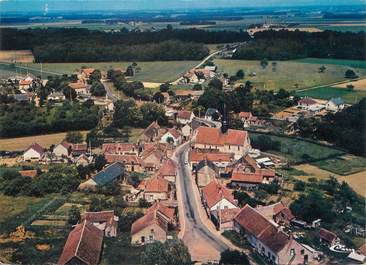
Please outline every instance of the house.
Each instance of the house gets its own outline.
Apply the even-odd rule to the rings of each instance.
[[[85,222],[91,223],[96,227],[102,231],[104,231],[104,235],[107,237],[115,237],[117,236],[118,224],[119,219],[117,215],[116,217],[113,210],[109,211],[89,212],[82,213],[81,217],[81,222],[87,221]]]
[[[285,203],[279,202],[273,204],[265,206],[257,206],[256,209],[259,213],[271,221],[272,220],[278,224],[281,225],[290,226],[291,221],[295,219],[295,217],[292,213],[290,209],[283,204]]]
[[[72,148],[72,144],[71,144],[66,141],[62,141],[62,142],[55,146],[52,152],[58,157],[68,157],[70,155]]]
[[[216,72],[217,68],[217,66],[215,65],[210,66],[212,65],[206,65],[204,68],[204,69],[212,72]]]
[[[231,190],[230,190],[223,185],[219,183],[216,179],[214,179],[207,185],[202,189],[202,199],[205,206],[210,216],[214,210],[215,211],[226,209],[230,209],[237,208],[237,201],[235,200]]]
[[[58,101],[64,101],[66,98],[64,94],[60,92],[53,92],[47,96],[48,101],[49,100]]]
[[[144,170],[147,172],[152,172],[160,168],[161,164],[165,157],[165,153],[158,145],[154,145],[153,147],[146,149],[142,152],[141,156],[142,162],[143,160]]]
[[[61,255],[57,263],[59,265],[72,265],[76,264],[81,265],[95,265],[99,264],[102,250],[103,240],[103,232],[92,224],[84,220],[82,223],[77,224],[69,234]]]
[[[85,167],[86,166],[92,163],[93,157],[91,156],[87,156],[86,154],[82,154],[74,159],[74,163],[78,166],[81,165]]]
[[[326,229],[322,228],[321,228],[318,233],[320,243],[321,243],[329,247],[331,247],[339,243],[339,239],[337,235],[334,233]]]
[[[217,228],[220,232],[234,230],[234,219],[236,215],[240,212],[240,208],[227,208],[219,210],[215,210],[211,212],[211,217],[215,224]]]
[[[326,110],[334,112],[337,112],[343,110],[345,106],[344,102],[342,98],[338,97],[339,98],[333,98],[329,100],[326,104]]]
[[[26,102],[31,101],[32,97],[30,93],[25,93],[23,94],[15,94],[13,95],[14,99],[18,102]]]
[[[185,99],[189,99],[193,98],[194,99],[198,99],[204,92],[204,90],[190,90],[178,89],[180,90],[175,90],[175,97],[178,99],[184,100]]]
[[[33,178],[37,176],[38,175],[38,171],[34,169],[35,170],[19,170],[18,173],[23,177],[29,177]]]
[[[359,253],[366,256],[366,243],[365,243],[356,251]]]
[[[202,160],[196,165],[194,170],[196,178],[196,182],[199,188],[205,187],[206,186],[215,179],[219,176],[219,169],[212,161],[206,160]]]
[[[172,183],[175,183],[175,181],[177,173],[177,167],[175,163],[172,159],[166,159],[161,166],[157,174],[159,176]]]
[[[246,204],[234,218],[234,227],[237,232],[245,235],[250,244],[258,254],[262,256],[268,263],[279,264],[312,264],[317,257],[318,253],[311,251],[305,246],[297,242],[291,235],[287,234],[276,224],[268,220],[257,211],[257,210]]]
[[[184,140],[188,140],[190,138],[192,131],[192,129],[190,125],[189,124],[185,124],[181,129],[181,133],[184,139]]]
[[[90,179],[80,184],[79,187],[80,190],[92,190],[94,191],[99,187],[118,181],[123,177],[124,173],[124,165],[118,162],[116,162],[112,164],[103,169]]]
[[[306,110],[308,110],[310,106],[316,105],[317,103],[318,102],[313,99],[309,97],[305,97],[301,99],[298,102],[298,108]]]
[[[175,146],[179,145],[182,141],[182,137],[179,131],[178,132],[175,128],[171,128],[164,134],[162,136],[160,140],[160,143],[166,143],[171,144]]]
[[[111,164],[117,162],[122,163],[124,166],[126,171],[131,172],[136,172],[140,173],[144,172],[144,168],[143,163],[141,158],[136,155],[128,155],[112,154],[106,153],[105,156],[107,163]]]
[[[83,82],[78,81],[78,82],[69,83],[69,87],[75,90],[76,94],[79,95],[89,95],[90,93],[88,88],[86,84]]]
[[[204,152],[197,150],[191,150],[189,154],[189,160],[191,168],[194,169],[198,164],[200,162],[204,160],[213,162],[220,170],[220,171],[227,167],[234,159],[234,155],[232,154],[227,153],[211,152]]]
[[[194,69],[195,73],[197,76],[199,80],[209,80],[213,78],[214,76],[215,78],[215,72],[208,69]]]
[[[33,80],[33,78],[29,76],[27,77],[26,78],[19,81],[19,90],[27,90],[31,87]]]
[[[156,121],[154,121],[145,129],[142,135],[142,140],[145,142],[153,142],[158,138],[159,134],[160,127]]]
[[[153,178],[146,181],[145,184],[144,197],[146,201],[151,202],[163,200],[167,200],[169,197],[170,188],[169,183],[168,181],[160,177],[153,177]]]
[[[136,245],[142,245],[155,242],[155,241],[166,242],[167,236],[168,226],[170,222],[174,215],[174,210],[173,212],[166,207],[160,204],[155,204],[149,208],[145,215],[134,222],[131,227],[131,244]]]
[[[190,71],[185,74],[184,73],[183,80],[186,81],[184,82],[188,84],[190,83],[195,84],[199,82],[200,81],[197,75],[194,71]]]
[[[135,155],[135,156],[139,155],[139,149],[137,145],[136,144],[128,143],[104,143],[102,146],[102,150],[104,154],[109,154],[128,155]]]
[[[33,143],[32,145],[27,148],[23,154],[23,160],[26,161],[37,161],[41,160],[42,156],[44,155],[45,151],[43,148],[43,147],[36,143]]]
[[[249,190],[256,189],[259,184],[267,184],[272,182],[275,178],[275,170],[266,168],[260,168],[257,163],[253,158],[248,155],[246,155],[238,161],[233,170],[231,174],[231,187],[240,187],[245,188]]]
[[[356,264],[365,264],[366,258],[366,256],[353,251],[346,257],[351,261],[353,265],[355,261]]]
[[[88,149],[87,144],[85,143],[81,144],[73,144],[72,147],[71,155],[74,157],[80,156],[82,154],[86,154]]]
[[[194,142],[193,146],[195,150],[196,149],[206,150],[224,153],[230,153],[234,154],[235,159],[238,159],[247,153],[248,153],[251,148],[250,141],[247,131],[229,129],[225,126],[220,128],[200,127],[196,130],[196,133],[193,142]]]
[[[184,125],[192,122],[194,116],[193,112],[188,111],[184,110],[177,112],[177,115],[176,119],[177,123]]]
[[[85,68],[81,69],[81,77],[84,79],[89,79],[90,75],[96,70],[93,68]]]

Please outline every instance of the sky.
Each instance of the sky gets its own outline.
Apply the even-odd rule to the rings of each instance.
[[[326,6],[366,4],[366,0],[0,0],[0,11],[3,13],[17,11],[29,12],[38,11],[43,11],[46,3],[50,12],[55,11],[71,11],[86,10],[90,11],[115,10],[133,10],[170,9],[205,8],[234,7],[270,7],[293,6],[308,6],[321,5]]]

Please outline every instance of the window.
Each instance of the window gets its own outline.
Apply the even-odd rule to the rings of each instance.
[[[154,237],[153,239],[153,235],[150,235],[149,237],[149,241],[153,241]]]
[[[145,241],[145,237],[143,235],[141,238],[141,243],[144,243]]]
[[[301,255],[304,255],[305,252],[303,248],[301,251]]]
[[[154,233],[154,229],[151,229],[151,233],[153,234]]]
[[[290,255],[293,256],[295,255],[295,249],[292,248],[290,251]]]

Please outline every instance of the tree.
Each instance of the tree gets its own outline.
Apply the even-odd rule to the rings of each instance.
[[[164,243],[157,241],[151,244],[148,244],[145,249],[141,256],[141,264],[144,265],[191,265],[192,263],[191,257],[189,253],[188,248],[184,245],[182,241],[177,239],[169,240]]]
[[[90,74],[89,79],[90,84],[92,84],[94,82],[100,82],[102,75],[101,76],[101,71],[99,70],[95,70]]]
[[[349,69],[347,70],[346,70],[345,74],[345,78],[352,79],[356,78],[358,77],[354,70],[350,69]]]
[[[65,138],[67,142],[75,144],[83,142],[83,134],[82,136],[81,132],[77,131],[70,131],[72,132],[67,132],[66,137],[67,138]]]
[[[319,73],[324,73],[326,69],[326,68],[323,64],[320,68],[319,66]]]
[[[241,69],[237,71],[236,76],[238,79],[243,79],[245,75],[243,70]]]
[[[68,86],[67,86],[62,89],[62,92],[67,100],[71,100],[73,101],[77,96],[77,95],[76,91],[72,88]]]
[[[200,84],[195,84],[192,89],[195,91],[199,91],[202,90],[202,85]]]
[[[223,88],[223,84],[220,79],[216,78],[213,78],[213,80],[212,78],[208,84],[208,87],[213,88],[218,90],[222,90]]]
[[[222,265],[249,265],[250,263],[248,257],[242,252],[236,251],[238,250],[233,250],[233,251],[228,249],[221,253],[220,261],[219,264]]]
[[[68,223],[72,225],[73,225],[77,224],[80,218],[80,210],[76,205],[72,205],[72,206],[69,211]]]
[[[261,60],[260,64],[263,69],[265,69],[266,68],[268,64],[268,60],[265,58]]]
[[[346,86],[349,91],[353,91],[354,89],[354,85],[350,84],[349,84]]]
[[[132,66],[131,65],[127,67],[126,71],[125,75],[126,73],[126,76],[134,76],[134,70]]]
[[[166,91],[170,90],[170,88],[171,84],[167,82],[163,83],[160,85],[160,92],[168,92]]]
[[[90,91],[92,95],[97,97],[101,97],[106,95],[106,91],[104,85],[99,81],[93,81],[91,86]]]
[[[147,208],[151,206],[151,202],[150,204],[146,199],[142,198],[140,198],[138,204],[139,202],[139,207],[142,208]]]
[[[95,159],[94,166],[97,171],[98,171],[102,170],[104,166],[105,166],[107,162],[104,155],[97,155]]]
[[[165,98],[164,99],[164,95],[160,92],[156,92],[153,97],[153,100],[158,103],[162,104],[163,103]]]

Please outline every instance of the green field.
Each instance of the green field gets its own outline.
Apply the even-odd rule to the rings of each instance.
[[[366,91],[350,91],[342,88],[330,87],[321,87],[317,88],[306,90],[300,92],[296,92],[296,95],[303,97],[306,96],[315,98],[320,99],[324,99],[326,100],[335,97],[341,97],[345,102],[349,104],[353,104],[358,102],[364,97],[366,97]]]
[[[340,31],[343,32],[355,32],[366,31],[366,27],[364,26],[360,26],[354,25],[356,26],[320,26],[317,28],[324,30]]]
[[[312,64],[331,65],[335,65],[346,66],[354,68],[362,68],[366,69],[366,61],[360,60],[355,60],[335,59],[331,59],[313,58],[306,58],[304,59],[300,59],[295,61],[297,62],[308,63]]]
[[[152,62],[137,62],[138,66],[141,70],[133,79],[140,81],[151,82],[160,82],[173,81],[190,69],[199,63],[198,61],[156,61]],[[58,73],[63,74],[72,74],[77,70],[83,67],[89,67],[101,70],[106,71],[111,68],[122,68],[126,69],[133,62],[99,62],[95,63],[46,63],[42,65],[43,71]],[[40,64],[29,63],[18,64],[20,66],[38,70],[42,69]]]
[[[324,73],[319,73],[318,68],[324,64],[304,63],[300,61],[278,61],[274,71],[271,61],[265,69],[260,66],[260,61],[254,60],[230,60],[216,59],[215,62],[217,65],[219,71],[228,73],[230,75],[235,74],[239,69],[243,69],[246,75],[244,82],[248,80],[254,83],[257,88],[262,89],[276,90],[282,88],[292,91],[304,88],[326,85],[338,82],[345,81],[344,74],[349,67],[342,65],[326,65],[326,69]],[[366,69],[357,68],[356,71],[359,76],[366,76]],[[255,77],[249,77],[248,74],[253,72],[257,73]]]
[[[366,158],[353,156],[352,157],[348,159],[341,157],[339,157],[322,161],[317,161],[319,162],[311,163],[322,169],[341,175],[348,175],[356,173],[362,171],[366,169]]]

